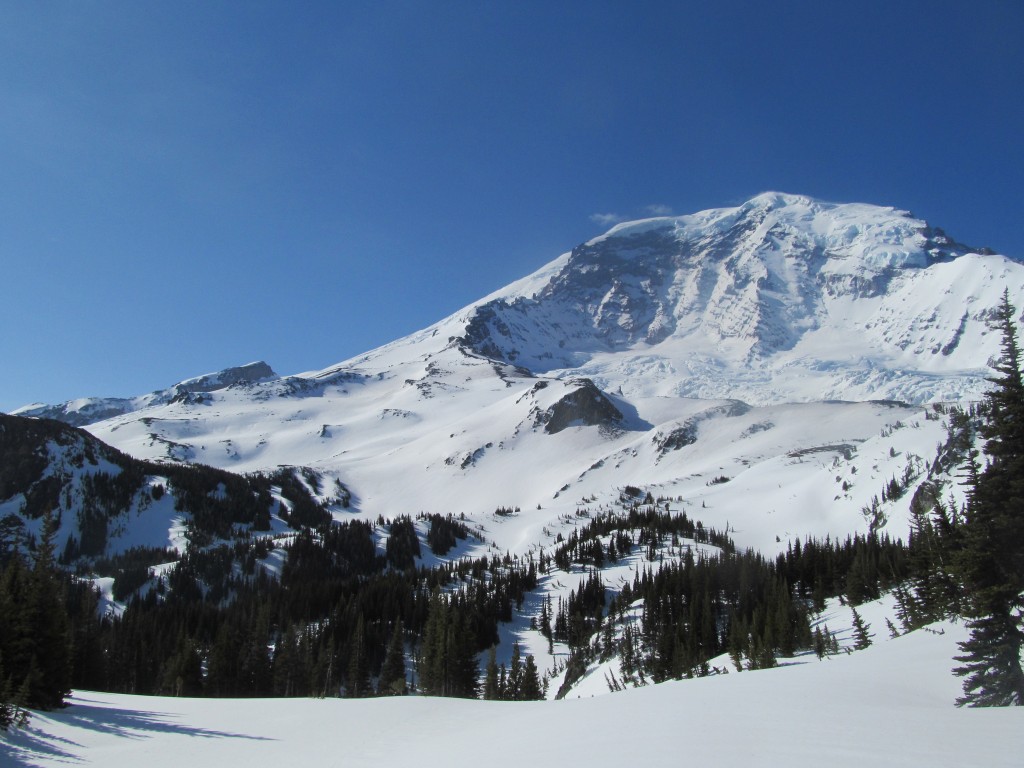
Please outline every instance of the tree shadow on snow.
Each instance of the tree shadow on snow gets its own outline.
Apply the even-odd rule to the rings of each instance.
[[[71,706],[63,710],[43,714],[34,713],[28,729],[14,730],[0,736],[0,765],[23,766],[38,766],[42,760],[49,764],[82,764],[82,758],[78,756],[85,747],[79,742],[48,733],[44,723],[48,720],[62,723],[82,731],[92,731],[121,738],[136,740],[152,738],[157,735],[170,735],[217,739],[226,738],[271,741],[266,737],[208,729],[174,722],[178,715],[165,713],[92,706],[89,699],[76,696]]]

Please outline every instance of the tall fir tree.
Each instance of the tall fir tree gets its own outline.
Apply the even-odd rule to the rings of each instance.
[[[510,666],[509,673],[506,685],[505,696],[506,700],[519,700],[521,692],[523,679],[523,666],[521,658],[521,650],[518,643],[514,643]]]
[[[966,608],[971,634],[961,645],[957,674],[965,678],[958,705],[979,706],[1024,705],[1024,670],[1021,665],[1021,653],[1024,648],[1024,384],[1021,373],[1021,354],[1014,315],[1016,310],[1010,302],[1007,290],[995,316],[1002,334],[1001,356],[995,367],[992,390],[986,394],[981,431],[987,462],[983,469],[974,472],[965,518],[958,566],[966,591]]]
[[[496,700],[500,698],[501,692],[499,686],[498,666],[496,660],[496,650],[495,646],[491,646],[488,656],[488,660],[485,673],[485,679],[483,691],[483,698],[486,700]]]
[[[28,705],[44,709],[51,709],[64,706],[64,699],[70,694],[72,666],[71,630],[66,610],[62,586],[56,569],[54,556],[56,535],[59,525],[56,515],[51,512],[44,517],[41,539],[36,551],[29,595],[28,616],[34,642],[33,656],[31,660]]]
[[[366,637],[364,615],[360,613],[349,645],[349,659],[346,690],[346,695],[351,698],[365,697],[371,693],[370,676],[366,651]]]
[[[387,649],[378,684],[378,694],[383,695],[404,695],[408,692],[406,676],[403,623],[400,618],[396,623]]]
[[[533,701],[543,699],[543,693],[536,663],[533,654],[526,656],[521,682],[518,699],[525,701]]]

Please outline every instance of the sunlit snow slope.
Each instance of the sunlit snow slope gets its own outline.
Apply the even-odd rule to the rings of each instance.
[[[791,537],[866,530],[863,509],[892,476],[919,475],[946,431],[931,402],[979,398],[1000,338],[987,321],[1005,289],[1018,307],[1024,306],[1024,265],[1005,257],[968,248],[905,212],[863,204],[839,205],[770,192],[736,207],[620,225],[525,278],[418,333],[321,371],[279,378],[263,363],[231,369],[104,410],[100,399],[22,412],[85,421],[96,436],[135,456],[166,461],[194,461],[243,472],[293,465],[309,466],[352,489],[352,506],[337,515],[393,516],[421,511],[464,513],[499,547],[522,551],[541,542],[560,515],[610,496],[625,483],[654,488],[712,526],[733,528],[737,543],[771,549]],[[499,506],[522,508],[512,521],[491,514]],[[901,511],[890,513],[904,535]]]
[[[180,766],[245,765],[254,768],[299,765],[379,766],[460,764],[472,761],[511,767],[554,764],[676,766],[683,764],[854,768],[870,765],[934,766],[1018,766],[1024,745],[1021,708],[958,709],[949,704],[958,691],[958,682],[949,672],[963,626],[941,624],[853,654],[778,669],[666,683],[617,695],[556,702],[486,702],[418,697],[388,697],[372,700],[323,699],[231,700],[141,697],[77,691],[68,710],[34,714],[32,731],[15,733],[0,742],[0,761],[6,765],[176,768]]]

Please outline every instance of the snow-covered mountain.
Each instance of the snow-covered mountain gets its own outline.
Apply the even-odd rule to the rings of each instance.
[[[140,546],[168,556],[142,569],[138,590],[149,589],[192,549],[264,542],[247,566],[279,575],[304,510],[337,520],[368,520],[375,551],[386,551],[393,530],[386,521],[406,514],[421,546],[418,565],[507,554],[549,557],[588,521],[625,513],[640,498],[675,517],[682,514],[770,557],[806,537],[840,537],[881,528],[905,538],[910,504],[963,495],[955,474],[969,436],[957,427],[947,403],[979,399],[999,349],[1000,333],[988,324],[1004,290],[1017,307],[1024,307],[1024,264],[964,246],[904,212],[864,205],[838,205],[768,193],[738,207],[624,224],[556,259],[542,269],[417,333],[320,371],[280,377],[264,362],[197,377],[139,398],[81,400],[22,409],[19,414],[66,421],[149,465],[106,450],[81,430],[23,419],[0,419],[0,446],[15,458],[0,475],[0,521],[25,541],[40,534],[44,513],[53,510],[63,524],[57,544],[66,559],[123,556]],[[584,586],[589,571],[576,562],[548,571],[498,634],[504,662],[514,642],[540,661],[552,687],[583,696],[608,691],[612,657],[569,676],[563,644],[550,645],[534,625],[542,603],[561,604]],[[631,550],[600,569],[609,594],[617,592],[645,569],[709,550],[707,542],[671,537],[650,551]],[[454,550],[435,553],[426,538],[431,525],[421,513],[458,516],[466,528]],[[194,526],[198,512],[221,505],[225,524]],[[639,622],[641,609],[633,604],[618,629]]]
[[[734,208],[621,224],[532,274],[418,333],[321,371],[278,377],[262,363],[196,379],[129,401],[90,400],[20,411],[84,424],[103,440],[138,458],[202,463],[241,472],[305,465],[351,489],[351,505],[338,515],[390,516],[415,511],[463,513],[485,526],[493,543],[521,552],[584,499],[599,500],[629,482],[701,507],[701,518],[716,526],[733,525],[740,545],[764,546],[805,534],[845,533],[868,525],[861,513],[890,476],[919,473],[946,434],[933,402],[978,398],[1000,339],[986,322],[1005,288],[1016,306],[1024,306],[1024,264],[962,245],[906,212],[862,204],[840,205],[769,192]],[[497,506],[529,510],[516,525],[491,519]]]
[[[861,204],[840,205],[769,192],[738,207],[623,224],[577,248],[520,285],[508,288],[464,314],[466,345],[482,354],[521,365],[539,374],[590,376],[600,386],[627,394],[738,398],[755,404],[832,399],[893,399],[920,402],[978,396],[995,345],[984,320],[1005,286],[1018,297],[1024,284],[1020,263],[962,245],[904,211]]]
[[[27,417],[55,419],[76,426],[81,426],[146,408],[190,399],[194,402],[200,400],[202,393],[277,378],[277,374],[265,362],[254,362],[245,365],[229,368],[219,372],[191,378],[164,389],[132,398],[92,397],[80,398],[56,405],[34,404],[17,409],[13,414]]]

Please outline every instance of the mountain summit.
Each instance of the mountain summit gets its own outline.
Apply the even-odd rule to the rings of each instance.
[[[984,321],[1005,285],[1019,296],[1022,267],[987,250],[967,247],[905,211],[863,204],[834,204],[782,193],[764,193],[737,207],[625,223],[574,249],[527,280],[471,308],[461,340],[476,353],[522,366],[536,373],[584,375],[625,393],[739,398],[757,403],[797,400],[889,398],[920,402],[979,394],[989,358],[997,349]]]

